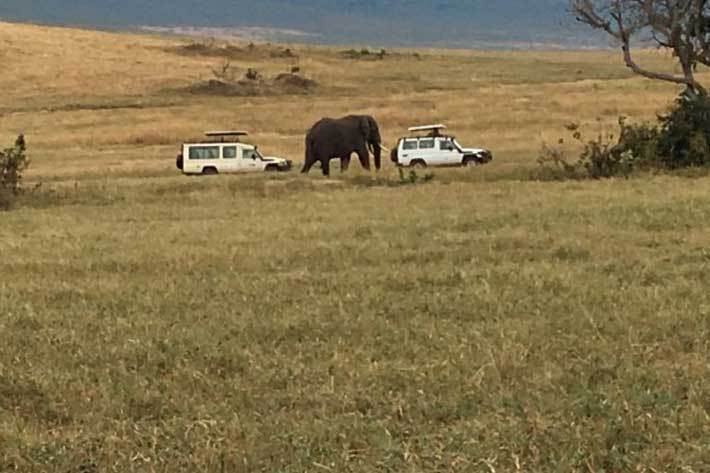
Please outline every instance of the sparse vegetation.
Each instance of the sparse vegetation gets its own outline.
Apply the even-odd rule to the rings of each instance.
[[[256,45],[252,42],[243,48],[230,43],[220,44],[213,39],[207,41],[199,42],[194,41],[184,45],[176,46],[165,48],[165,51],[185,56],[216,58],[224,58],[228,60],[279,59],[298,59],[298,55],[290,48],[281,47],[269,45]]]
[[[340,52],[341,57],[348,59],[365,60],[383,60],[387,55],[386,49],[382,49],[376,52],[373,52],[365,48],[360,50],[351,49]]]
[[[29,161],[26,155],[26,144],[24,136],[20,134],[15,141],[15,145],[0,152],[0,209],[8,209],[13,203],[16,197],[21,190],[22,178],[22,174],[29,165]]]
[[[595,139],[585,140],[578,124],[572,123],[567,126],[574,140],[581,144],[582,149],[577,160],[571,163],[564,148],[564,139],[559,140],[558,146],[543,145],[542,153],[538,160],[541,168],[537,176],[545,178],[591,178],[595,179],[621,176],[628,177],[634,170],[651,168],[660,169],[677,169],[686,167],[707,166],[710,162],[710,101],[707,97],[683,93],[668,113],[658,117],[659,125],[643,124],[628,124],[625,116],[619,119],[618,138],[601,130]]]
[[[229,96],[236,97],[305,94],[312,93],[318,86],[317,82],[300,75],[300,69],[287,73],[281,73],[272,78],[266,79],[258,69],[248,68],[241,79],[237,79],[237,71],[230,62],[224,62],[218,67],[212,67],[212,71],[214,78],[206,81],[201,81],[180,90],[196,95]]]
[[[565,139],[560,139],[557,146],[553,146],[543,143],[542,152],[538,159],[540,167],[537,177],[544,179],[583,179],[587,178],[596,179],[616,177],[628,177],[634,170],[636,163],[643,159],[645,153],[650,152],[651,156],[655,157],[655,149],[647,150],[648,145],[655,145],[656,133],[654,129],[648,129],[644,124],[639,127],[628,125],[624,118],[620,118],[618,139],[614,134],[600,130],[594,138],[589,139],[585,138],[577,123],[570,123],[566,127],[574,140],[580,144],[582,149],[578,157],[572,161],[562,147],[565,143]],[[650,136],[646,137],[645,130],[649,131]],[[644,153],[640,156],[637,151]]]

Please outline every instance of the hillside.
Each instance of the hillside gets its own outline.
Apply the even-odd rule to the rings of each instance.
[[[248,27],[252,26],[300,30],[314,35],[306,40],[325,43],[376,42],[382,44],[418,45],[424,44],[459,47],[471,46],[504,47],[522,43],[542,42],[552,45],[579,45],[589,41],[589,33],[573,28],[565,13],[566,0],[504,0],[493,2],[484,1],[442,0],[431,2],[420,0],[298,0],[265,0],[258,2],[214,0],[207,2],[180,0],[168,3],[154,2],[149,5],[137,0],[125,0],[118,3],[107,0],[65,2],[61,0],[45,0],[32,2],[7,0],[0,4],[0,17],[8,20],[120,28],[142,26]]]

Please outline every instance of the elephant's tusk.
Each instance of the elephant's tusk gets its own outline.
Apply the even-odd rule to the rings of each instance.
[[[391,152],[391,150],[384,146],[380,145],[380,148],[383,150],[387,153]]]

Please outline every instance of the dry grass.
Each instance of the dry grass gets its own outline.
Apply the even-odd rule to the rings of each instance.
[[[387,143],[392,144],[411,123],[446,121],[464,142],[493,148],[498,158],[494,166],[503,170],[532,164],[541,140],[558,138],[562,125],[571,118],[593,124],[597,118],[610,125],[621,114],[647,119],[670,102],[675,89],[634,78],[620,64],[617,53],[508,53],[420,50],[421,60],[411,55],[394,55],[382,61],[354,61],[341,58],[340,49],[291,46],[304,73],[322,85],[316,97],[230,98],[191,97],[171,92],[213,77],[211,69],[222,63],[222,58],[180,55],[170,51],[186,41],[141,36],[109,34],[87,31],[1,24],[0,34],[6,71],[0,79],[0,88],[9,91],[0,107],[0,140],[9,141],[16,132],[26,131],[35,146],[34,177],[48,177],[74,168],[87,170],[88,161],[100,170],[113,167],[118,154],[121,162],[140,160],[153,169],[170,167],[178,144],[185,137],[199,135],[205,128],[249,128],[262,147],[298,160],[302,159],[304,130],[324,115],[335,116],[351,113],[373,113],[381,123]],[[232,66],[242,72],[253,66],[269,77],[289,70],[296,60],[256,54],[253,59],[232,59]],[[642,60],[656,64],[671,63],[657,52],[646,52]],[[57,154],[62,155],[62,166],[56,166]]]
[[[0,251],[0,471],[43,472],[433,471],[492,472],[706,471],[710,460],[708,311],[709,179],[651,176],[624,181],[569,183],[519,182],[513,178],[532,165],[542,138],[554,139],[570,119],[610,126],[621,113],[648,119],[672,100],[674,89],[629,77],[613,53],[503,53],[420,51],[421,60],[405,54],[376,62],[340,59],[339,49],[295,47],[303,71],[322,85],[314,97],[242,98],[189,97],[168,92],[207,77],[216,59],[178,55],[165,50],[183,43],[172,39],[0,24],[1,91],[0,142],[9,143],[20,130],[27,133],[33,163],[31,182],[44,184],[16,210],[2,215]],[[352,113],[374,113],[390,144],[412,123],[445,121],[466,144],[492,147],[498,159],[482,169],[436,171],[433,182],[404,186],[391,166],[376,181],[355,170],[347,177],[266,176],[185,178],[173,170],[178,143],[209,128],[248,127],[264,150],[300,160],[304,130],[318,118]],[[288,60],[269,58],[234,64],[273,76],[291,66]],[[648,52],[643,60],[669,64],[667,58]]]

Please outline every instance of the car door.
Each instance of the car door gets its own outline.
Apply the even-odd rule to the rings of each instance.
[[[401,141],[401,149],[399,153],[398,163],[402,165],[406,166],[410,165],[411,160],[416,159],[418,151],[418,140],[415,138],[406,138]]]
[[[221,172],[230,173],[237,172],[239,171],[238,150],[237,145],[223,145],[222,148],[222,155]]]
[[[436,147],[437,161],[437,165],[448,165],[446,166],[461,164],[462,156],[455,146],[451,138],[442,137],[437,139],[438,142]]]
[[[255,151],[253,147],[248,147],[244,146],[242,149],[240,164],[241,169],[246,172],[254,172],[259,171],[263,169],[263,165],[261,161]]]
[[[434,138],[426,137],[428,138],[419,138],[419,151],[417,157],[420,159],[424,160],[426,164],[430,166],[437,165],[437,156]]]

